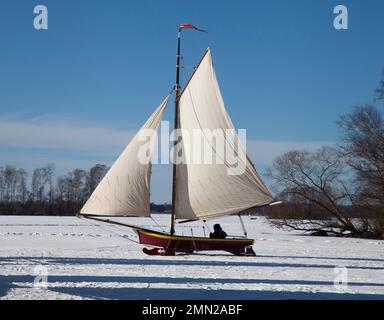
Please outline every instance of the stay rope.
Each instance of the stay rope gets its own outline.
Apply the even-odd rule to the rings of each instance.
[[[137,244],[141,244],[139,242],[133,239],[126,235],[123,235],[117,232],[107,228],[103,227],[102,225],[84,218],[80,216],[77,217],[82,220],[87,222],[90,225],[95,226],[104,231],[108,233],[111,233],[126,240],[133,242]],[[118,229],[123,230],[117,226],[113,225],[110,226]]]
[[[242,218],[240,213],[238,214],[240,221],[243,231],[245,238],[247,238],[247,231],[245,227],[245,225]]]
[[[163,231],[161,232],[166,232],[164,230],[158,222],[151,216],[150,215],[151,220]]]

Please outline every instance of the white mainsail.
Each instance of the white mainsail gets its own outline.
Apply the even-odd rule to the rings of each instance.
[[[94,191],[79,213],[83,214],[117,216],[150,216],[150,184],[151,164],[150,160],[144,163],[139,159],[139,155],[143,153],[143,148],[149,160],[152,156],[156,140],[157,133],[163,112],[171,95],[168,95],[141,128],[113,165]],[[142,138],[151,132],[155,134],[149,135],[149,141]]]
[[[249,208],[272,203],[272,196],[246,155],[243,146],[226,141],[226,148],[233,149],[225,152],[211,145],[212,152],[216,155],[216,159],[225,159],[222,164],[218,163],[207,164],[203,163],[195,163],[189,157],[193,156],[192,144],[187,141],[186,132],[188,137],[193,137],[193,131],[206,129],[213,130],[235,130],[226,110],[217,81],[212,62],[211,52],[209,48],[179,99],[179,106],[180,110],[179,121],[182,132],[182,150],[183,158],[189,162],[176,165],[176,184],[175,217],[179,219],[196,219],[209,218],[236,213]],[[243,159],[244,173],[237,175],[228,175],[228,168],[239,159]],[[202,139],[209,139],[203,135]]]

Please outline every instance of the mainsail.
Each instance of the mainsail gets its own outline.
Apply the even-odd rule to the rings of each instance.
[[[151,158],[155,145],[157,133],[163,112],[171,95],[168,95],[141,128],[113,165],[94,191],[79,213],[83,214],[117,216],[150,216],[150,190]],[[142,158],[140,162],[139,155],[145,152],[149,161],[143,163]],[[148,135],[148,139],[142,139]]]
[[[223,163],[214,162],[210,164],[202,163],[195,163],[191,158],[193,154],[193,144],[188,139],[193,136],[193,130],[219,130],[223,132],[234,131],[234,127],[226,110],[217,81],[212,62],[211,50],[208,49],[195,72],[179,97],[179,106],[180,110],[179,121],[182,132],[181,148],[184,162],[176,166],[176,184],[175,217],[179,219],[196,219],[209,218],[236,213],[253,207],[265,205],[272,202],[272,196],[247,156],[241,144],[236,144],[226,137],[225,142],[226,147],[225,151],[212,145],[210,139],[203,134],[202,139],[210,146],[212,153]],[[244,170],[241,174],[229,175],[228,171],[235,162],[243,161]],[[234,142],[237,137],[235,132]]]

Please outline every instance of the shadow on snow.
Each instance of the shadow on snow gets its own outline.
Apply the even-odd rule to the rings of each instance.
[[[252,261],[224,261],[190,260],[182,260],[170,258],[168,259],[150,259],[146,258],[138,259],[102,258],[87,258],[78,257],[74,258],[70,257],[31,257],[22,256],[18,257],[6,257],[0,259],[0,265],[6,263],[11,263],[18,260],[29,260],[46,265],[63,264],[78,264],[93,265],[97,264],[128,265],[148,265],[161,266],[165,265],[172,266],[201,266],[248,267],[269,267],[274,268],[278,267],[287,268],[322,268],[333,269],[334,267],[339,265],[339,263],[331,264],[296,263],[294,262],[274,262]],[[380,266],[369,266],[347,265],[343,264],[343,266],[349,269],[374,270],[384,270],[384,268]],[[285,258],[298,258],[294,256],[288,257]],[[275,257],[273,256],[262,256],[265,257]],[[338,260],[338,257],[333,259]]]
[[[60,275],[48,275],[48,281],[51,285],[48,290],[60,293],[95,299],[202,299],[243,299],[247,300],[260,299],[384,299],[384,295],[370,294],[353,294],[334,291],[330,292],[317,292],[289,291],[286,287],[282,291],[260,290],[230,290],[226,289],[214,290],[209,289],[210,284],[222,285],[233,284],[289,285],[298,286],[328,286],[333,287],[333,281],[282,279],[249,279],[225,278],[160,277],[116,276]],[[0,259],[0,265],[19,263],[24,260],[37,264],[49,266],[62,265],[115,265],[191,266],[245,267],[296,268],[332,268],[336,265],[328,264],[281,262],[246,261],[211,261],[176,259],[171,258],[167,259],[162,258],[156,259],[150,258],[136,259],[92,258],[52,257],[6,257]],[[0,275],[0,297],[5,296],[11,288],[32,288],[35,276],[29,275],[14,275],[8,276]],[[195,284],[209,288],[152,288],[151,284],[178,284],[182,285]],[[125,288],[107,287],[101,287],[106,282],[123,284],[136,283],[147,286],[146,288],[139,288],[129,287]],[[383,287],[384,283],[350,282],[349,287]],[[382,267],[372,266],[349,266],[345,266],[351,269],[384,270]],[[325,259],[333,259],[329,258],[303,257],[301,258]],[[296,256],[284,256],[284,258],[300,258]],[[363,260],[361,259],[345,258],[344,260]],[[260,256],[266,258],[274,258],[277,256]],[[367,261],[379,261],[380,259],[367,259]],[[336,261],[344,258],[332,258]],[[60,286],[61,282],[68,285]],[[100,283],[100,289],[96,285]]]
[[[78,296],[85,298],[98,299],[154,299],[159,300],[176,299],[191,299],[195,300],[202,299],[243,299],[247,300],[262,299],[380,299],[384,299],[384,295],[366,294],[352,294],[340,292],[303,292],[256,290],[229,290],[225,289],[217,290],[189,288],[151,288],[151,284],[179,284],[183,285],[194,284],[199,284],[207,286],[210,284],[255,284],[278,285],[304,285],[309,286],[313,285],[333,286],[333,281],[300,280],[244,279],[213,278],[161,277],[139,277],[117,276],[92,276],[50,275],[48,278],[48,286],[50,291]],[[11,276],[0,276],[0,296],[5,296],[10,288],[31,288],[34,282],[34,276],[28,275],[15,275]],[[138,283],[146,285],[146,288],[117,288],[113,287],[107,288],[103,287],[99,288],[95,287],[95,283],[99,284],[106,283],[118,283],[122,284],[131,283]],[[384,286],[384,283],[365,283],[353,282],[348,284],[350,286],[373,286],[377,287]],[[73,287],[64,286],[60,287],[60,283],[72,283]],[[88,287],[88,283],[93,283]]]

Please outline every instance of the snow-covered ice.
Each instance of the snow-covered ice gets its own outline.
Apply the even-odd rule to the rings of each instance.
[[[375,240],[306,236],[299,233],[282,231],[273,227],[262,217],[244,217],[249,237],[254,238],[257,257],[238,257],[222,252],[218,252],[170,257],[162,256],[146,256],[141,252],[142,247],[133,241],[137,239],[132,229],[104,224],[100,225],[73,217],[0,216],[0,299],[384,299],[384,241]],[[168,230],[169,215],[154,215],[157,223],[147,218],[131,218],[124,221],[151,228]],[[242,235],[242,229],[237,217],[227,217],[216,221],[209,221],[209,225],[219,222],[227,233],[233,235]],[[177,233],[188,235],[193,231],[194,236],[203,235],[202,222],[177,225]],[[43,287],[46,274],[47,286]]]

